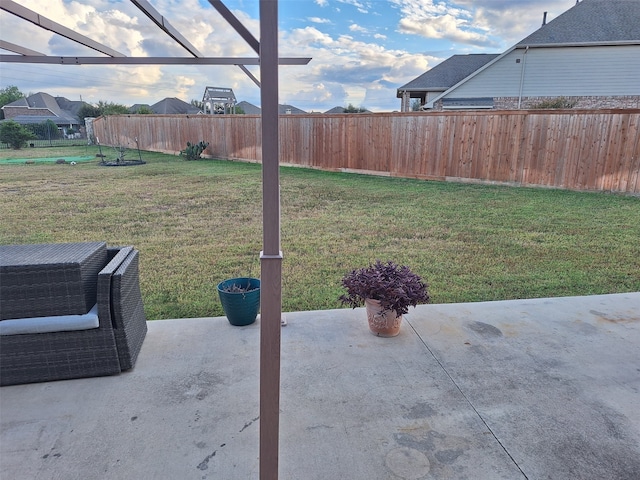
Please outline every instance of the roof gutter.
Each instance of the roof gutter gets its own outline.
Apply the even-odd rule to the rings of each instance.
[[[607,46],[640,45],[640,39],[635,40],[606,41],[588,42],[559,43],[538,43],[528,44],[522,43],[515,46],[516,49],[529,48],[551,48],[574,47],[584,47]]]

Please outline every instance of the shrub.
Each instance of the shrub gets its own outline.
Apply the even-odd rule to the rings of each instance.
[[[544,100],[534,104],[529,108],[536,109],[568,109],[573,108],[577,104],[577,100],[572,100],[568,98],[564,97],[556,97],[558,98]]]
[[[8,144],[14,149],[19,149],[25,146],[26,142],[36,138],[35,135],[23,126],[11,120],[4,122],[0,125],[0,141]]]
[[[342,280],[342,286],[346,289],[347,293],[340,296],[341,303],[354,308],[363,305],[366,298],[380,301],[381,307],[386,310],[393,310],[397,317],[407,313],[409,305],[414,307],[420,303],[429,303],[428,285],[416,274],[412,272],[408,266],[400,266],[391,261],[384,263],[378,260],[374,264],[364,268],[353,270],[345,275]]]
[[[195,160],[200,159],[203,152],[209,144],[208,142],[201,141],[196,144],[192,144],[191,142],[187,142],[187,147],[179,153],[181,156],[184,155],[186,156],[187,160]]]

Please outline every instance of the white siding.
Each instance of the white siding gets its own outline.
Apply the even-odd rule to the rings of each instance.
[[[522,96],[577,96],[640,95],[640,45],[622,46],[574,47],[550,48],[530,48],[524,60],[524,50],[520,49],[514,50],[450,93],[445,97],[452,98],[485,97],[515,97],[520,95],[520,85],[523,66],[525,71]]]

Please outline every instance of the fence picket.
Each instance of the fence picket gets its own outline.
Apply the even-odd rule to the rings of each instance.
[[[623,110],[489,111],[315,115],[281,115],[280,162],[334,171],[345,170],[427,179],[458,179],[528,185],[540,185],[570,189],[640,193],[640,109]],[[137,137],[141,149],[177,154],[188,142],[209,141],[205,155],[215,158],[260,161],[260,115],[114,115],[94,120],[94,132],[103,145],[134,145]]]

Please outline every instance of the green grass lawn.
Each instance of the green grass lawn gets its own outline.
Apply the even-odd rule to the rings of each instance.
[[[281,176],[283,276],[283,311],[338,308],[341,275],[354,268],[364,266],[378,259],[407,264],[428,282],[433,303],[444,303],[640,291],[640,198],[598,193],[582,193],[545,189],[471,185],[379,177],[282,167]],[[97,160],[74,165],[38,164],[0,164],[0,240],[1,244],[64,242],[105,240],[109,245],[133,245],[141,251],[141,283],[148,319],[175,318],[223,315],[215,284],[232,276],[260,276],[259,252],[262,248],[261,165],[211,160],[186,161],[180,157],[142,152],[146,165],[123,167],[102,167]],[[99,153],[95,147],[23,150],[39,157],[81,156]],[[0,158],[15,157],[22,152],[0,151]],[[114,151],[102,148],[108,156]]]

